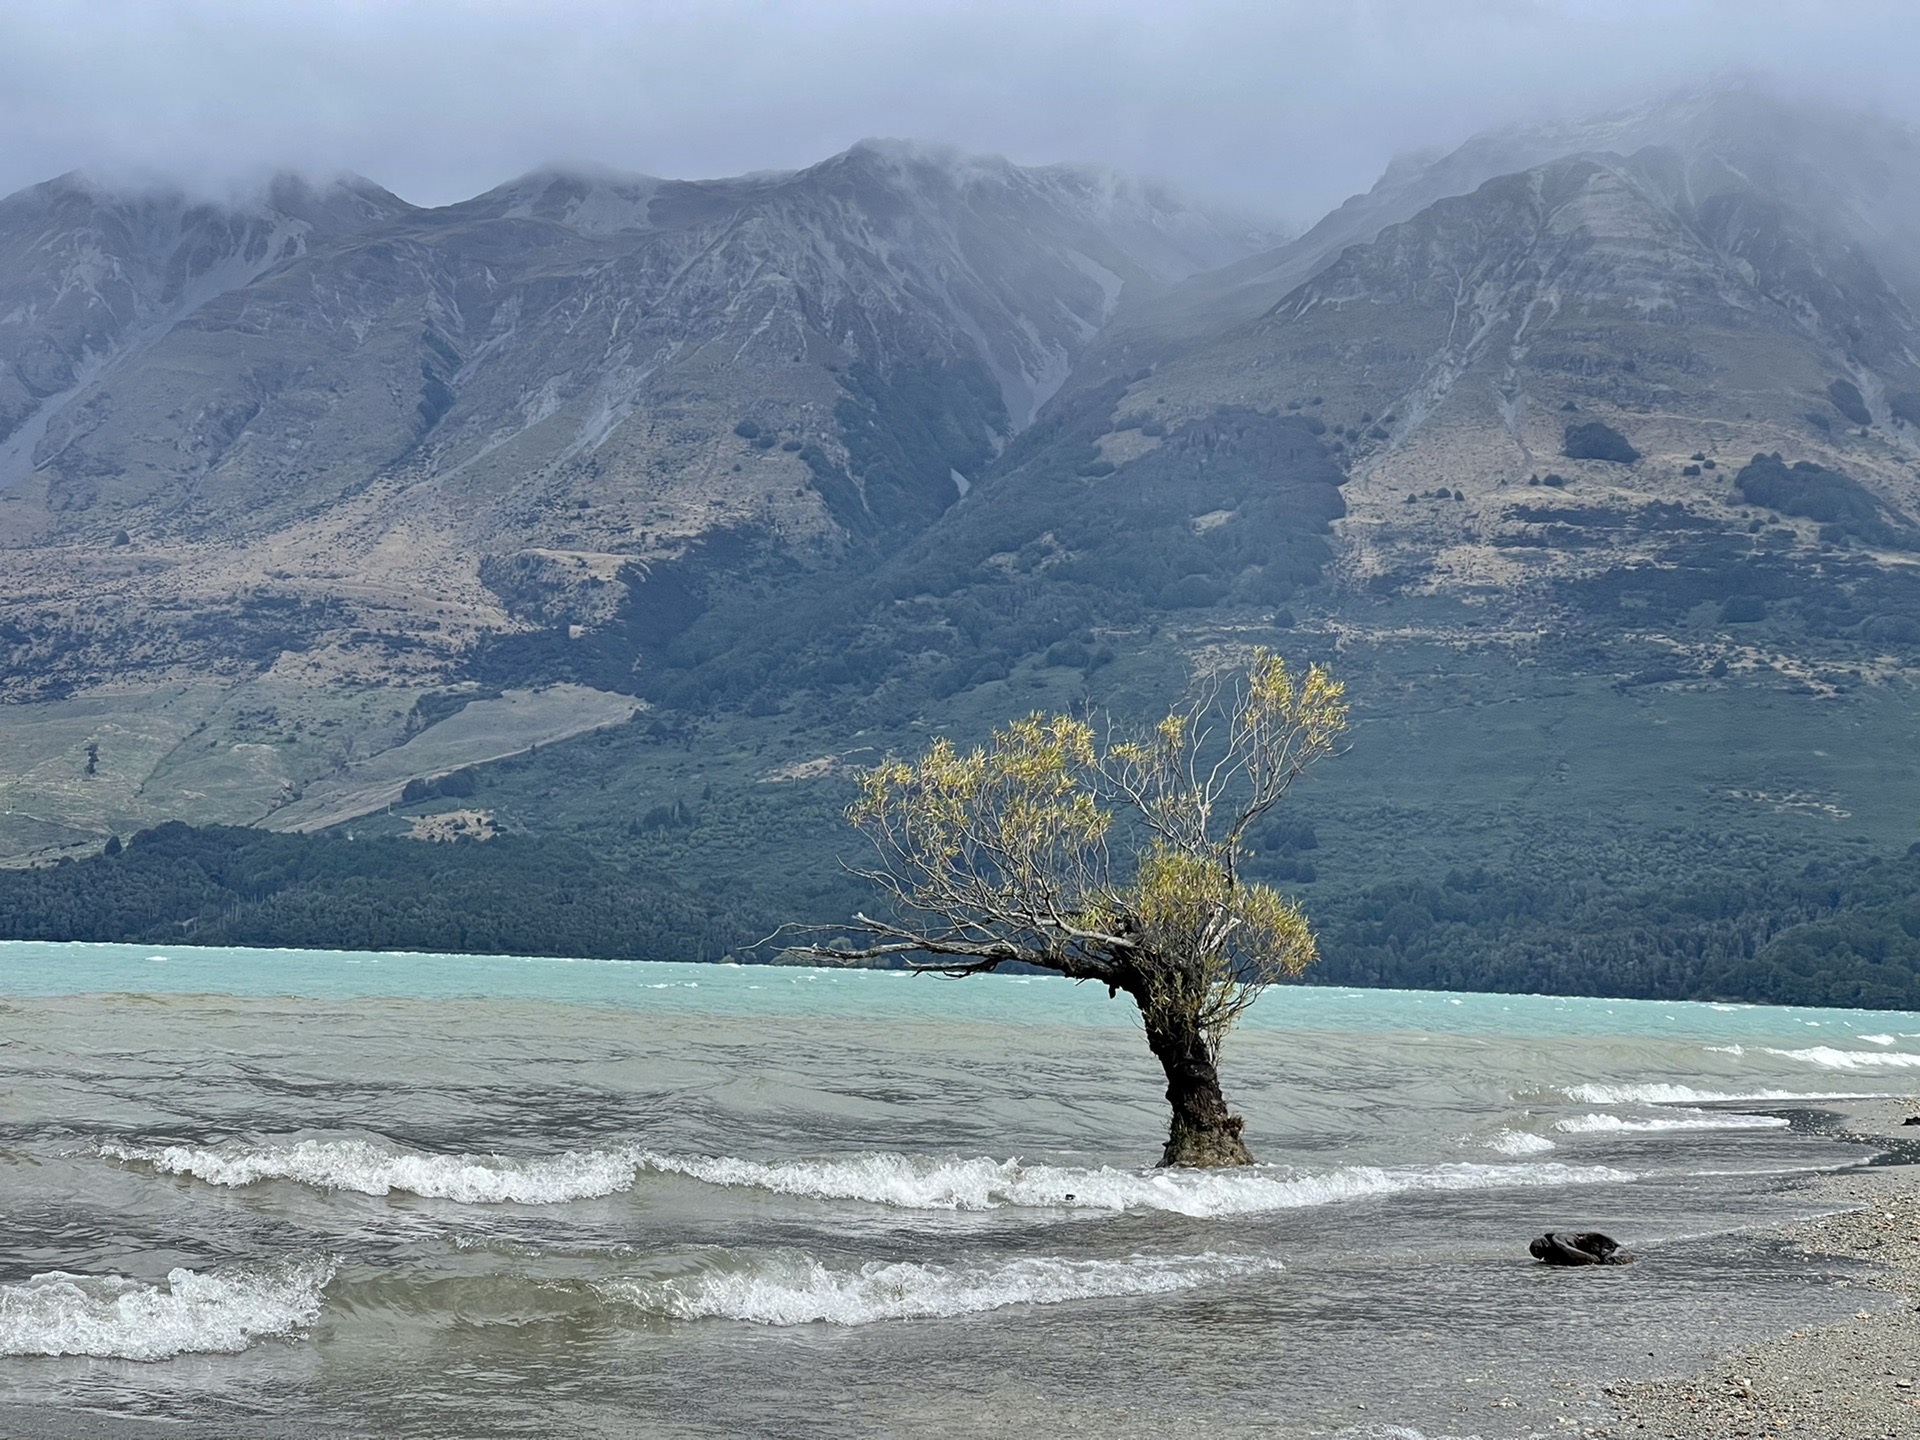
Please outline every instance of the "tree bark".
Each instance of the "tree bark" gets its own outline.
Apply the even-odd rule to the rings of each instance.
[[[1183,1017],[1149,1015],[1142,1009],[1149,1046],[1162,1065],[1168,1080],[1167,1096],[1172,1112],[1170,1133],[1159,1165],[1211,1168],[1252,1164],[1254,1159],[1242,1138],[1243,1118],[1230,1113],[1222,1092],[1215,1063],[1197,1026]]]

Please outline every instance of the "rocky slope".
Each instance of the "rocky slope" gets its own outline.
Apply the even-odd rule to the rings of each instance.
[[[385,719],[333,718],[370,746],[396,739],[417,688],[455,677],[483,637],[589,629],[618,612],[631,586],[663,563],[708,584],[741,564],[818,567],[917,532],[950,505],[1055,390],[1128,290],[1158,288],[1271,243],[1271,232],[1089,168],[1037,168],[876,141],[802,172],[696,184],[605,174],[534,173],[461,205],[423,212],[358,179],[321,187],[283,179],[257,200],[222,206],[165,194],[119,195],[71,176],[0,203],[0,541],[11,578],[0,596],[0,693],[16,702],[111,690],[143,714],[158,686],[196,695],[187,729],[207,723],[236,683],[267,688],[274,736],[325,723],[313,700],[333,686],[391,689]],[[316,757],[265,767],[267,799],[297,793]],[[198,782],[153,803],[186,803]]]
[[[365,232],[406,215],[412,208],[370,183],[351,178],[319,186],[286,176],[248,203],[221,205],[170,192],[121,195],[77,175],[68,175],[0,200],[0,489],[13,487],[49,458],[48,432],[84,393],[137,367],[137,357],[204,306],[341,237]]]
[[[1820,222],[1871,257],[1911,306],[1920,302],[1920,143],[1905,126],[1745,86],[1713,86],[1584,120],[1510,126],[1473,137],[1455,149],[1399,157],[1368,192],[1356,195],[1285,244],[1193,277],[1164,294],[1133,296],[1081,366],[1082,379],[1104,378],[1162,359],[1259,317],[1357,243],[1362,245],[1441,200],[1469,194],[1490,180],[1579,155],[1629,156],[1648,149],[1666,149],[1690,162],[1722,165],[1758,195]]]
[[[1259,241],[1144,188],[1069,169],[1036,171],[894,144],[867,144],[804,173],[697,185],[604,175],[536,174],[440,212],[414,211],[360,181],[317,192],[283,181],[262,205],[225,211],[171,197],[111,198],[72,178],[15,197],[0,213],[5,386],[0,431],[9,465],[0,537],[86,564],[118,541],[199,593],[252,580],[301,599],[371,588],[356,604],[451,623],[421,589],[471,606],[477,625],[499,624],[497,609],[591,622],[622,563],[676,552],[695,536],[732,528],[818,558],[852,535],[915,530],[942,510],[1057,386],[1125,289],[1174,281]],[[121,595],[134,581],[116,556],[101,588]]]
[[[1665,128],[1675,143],[1570,156],[1489,180],[1347,248],[1257,319],[1186,351],[1129,387],[1113,414],[1149,411],[1169,425],[1227,403],[1314,417],[1348,470],[1338,567],[1350,592],[1453,598],[1522,638],[1582,618],[1657,631],[1695,657],[1753,659],[1739,634],[1682,634],[1671,626],[1691,605],[1798,596],[1816,632],[1826,610],[1900,630],[1914,606],[1912,537],[1920,503],[1920,329],[1901,266],[1916,230],[1879,227],[1920,201],[1920,158],[1902,135],[1857,207],[1840,201],[1847,176],[1825,162],[1830,145],[1778,146],[1764,175],[1747,168],[1770,137],[1750,122],[1752,97],[1737,95],[1661,127],[1642,116],[1631,138]],[[1819,483],[1885,522],[1853,534],[1826,502],[1782,498],[1759,472],[1740,478],[1757,453],[1818,469]]]

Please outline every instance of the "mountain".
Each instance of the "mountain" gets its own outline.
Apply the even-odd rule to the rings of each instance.
[[[257,825],[315,840],[169,831],[127,876],[192,863],[209,935],[314,939],[363,893],[390,907],[446,868],[393,837],[499,836],[498,861],[460,860],[460,887],[552,853],[680,927],[703,954],[739,949],[785,919],[845,916],[862,898],[835,868],[848,772],[937,732],[966,738],[1033,707],[1151,710],[1195,666],[1262,643],[1334,665],[1355,699],[1354,751],[1251,842],[1250,872],[1304,889],[1327,930],[1326,975],[1357,981],[1893,1001],[1920,995],[1904,956],[1896,866],[1920,804],[1920,147],[1892,123],[1735,87],[1685,94],[1583,122],[1507,129],[1392,166],[1376,185],[1289,242],[1134,182],[874,142],[801,172],[703,183],[541,171],[457,206],[334,226],[68,385],[0,510],[8,556],[4,846],[16,855],[76,852],[161,818]],[[379,886],[281,881],[295,853],[350,875],[346,837],[382,839]],[[397,944],[439,943],[445,908],[378,930]],[[564,914],[566,884],[543,865],[540,914]],[[1861,937],[1830,963],[1805,926]]]
[[[141,525],[157,535],[256,534],[384,481],[450,492],[472,533],[552,538],[546,520],[519,516],[533,502],[566,508],[583,487],[593,508],[629,505],[588,527],[631,547],[638,532],[699,530],[645,473],[703,471],[703,500],[744,516],[808,471],[796,459],[757,459],[747,480],[706,482],[737,458],[720,436],[752,416],[826,444],[837,466],[851,458],[831,414],[847,393],[836,375],[864,369],[867,408],[884,412],[899,364],[960,390],[961,432],[943,443],[974,469],[1052,393],[1125,289],[1180,279],[1266,237],[1231,232],[1152,190],[1065,168],[1037,171],[898,144],[869,143],[803,173],[700,184],[603,175],[535,174],[443,211],[417,212],[359,181],[318,193],[282,180],[259,205],[224,211],[171,196],[112,199],[71,178],[13,197],[0,217],[10,271],[5,430],[18,506],[34,506],[39,532],[12,516],[16,535]],[[792,509],[797,526],[888,524],[957,498],[949,470],[896,476],[872,497],[861,473],[841,515],[824,496]]]
[[[79,174],[69,174],[0,200],[0,434],[0,486],[12,486],[30,474],[50,426],[79,398],[203,307],[331,240],[394,221],[412,208],[368,182],[352,176],[318,186],[294,176],[279,177],[250,202],[224,206],[166,190],[122,196]]]
[[[1112,374],[1253,320],[1356,244],[1371,243],[1386,227],[1409,220],[1436,202],[1469,194],[1490,180],[1582,155],[1629,156],[1645,150],[1668,150],[1688,164],[1720,167],[1755,194],[1791,212],[1815,218],[1864,252],[1912,307],[1920,304],[1919,141],[1906,126],[1821,103],[1787,99],[1764,89],[1735,85],[1682,93],[1593,118],[1549,124],[1513,125],[1473,137],[1453,150],[1398,157],[1368,192],[1356,195],[1286,243],[1192,277],[1166,294],[1133,296],[1082,367],[1083,376]]]
[[[1842,609],[1883,605],[1904,614],[1920,490],[1920,324],[1903,288],[1875,258],[1906,253],[1897,234],[1868,247],[1859,211],[1832,203],[1832,170],[1811,159],[1803,171],[1776,166],[1764,185],[1741,169],[1744,147],[1713,148],[1718,136],[1750,137],[1748,96],[1730,97],[1733,115],[1687,113],[1697,133],[1686,149],[1653,145],[1626,155],[1587,152],[1490,180],[1350,247],[1260,317],[1169,362],[1115,407],[1139,407],[1151,390],[1166,424],[1226,402],[1318,417],[1348,469],[1341,564],[1349,585],[1450,597],[1480,608],[1526,596],[1522,626],[1574,616],[1614,591],[1661,591],[1654,610],[1731,598],[1726,587],[1813,586]],[[1742,467],[1761,453],[1818,468],[1819,484],[1878,519],[1853,533],[1820,503],[1766,501]],[[1920,156],[1908,146],[1904,171],[1883,173],[1882,213],[1920,198]],[[1782,193],[1812,194],[1816,174],[1826,187],[1819,203],[1788,204]],[[1660,583],[1635,586],[1626,572],[1652,565]],[[1760,542],[1755,516],[1776,516]]]
[[[0,600],[0,635],[11,647],[0,693],[17,701],[113,691],[115,711],[177,713],[81,811],[89,829],[116,813],[248,820],[411,735],[410,705],[491,641],[485,675],[549,679],[573,632],[605,623],[649,576],[653,612],[745,565],[811,570],[897,543],[948,508],[1060,384],[1127,290],[1157,288],[1271,242],[1272,232],[1087,167],[1032,168],[895,142],[870,142],[801,172],[698,183],[604,174],[534,173],[460,205],[420,211],[357,179],[318,188],[290,179],[225,208],[169,194],[119,195],[69,176],[0,206],[0,343],[8,360],[0,530],[11,580]],[[244,749],[245,764],[194,760],[176,785],[139,766],[183,764],[179,738],[207,724]],[[633,689],[631,656],[592,675],[601,688]],[[236,732],[212,717],[224,707],[256,717]]]
[[[323,193],[282,181],[260,206],[224,212],[171,197],[113,200],[71,180],[16,197],[0,215],[0,254],[23,257],[6,295],[10,368],[4,438],[13,467],[0,533],[10,545],[95,550],[121,533],[151,563],[192,571],[196,602],[268,576],[281,596],[335,595],[350,570],[362,614],[439,620],[463,636],[522,617],[592,619],[622,566],[735,530],[815,560],[851,536],[916,529],[944,509],[1058,385],[1126,288],[1164,285],[1263,237],[1227,229],[1151,190],[1068,169],[1034,170],[894,144],[867,144],[803,173],[704,184],[538,173],[444,211],[417,212],[356,181]],[[126,590],[117,564],[103,589]]]
[[[1039,587],[1044,605],[1090,625],[1215,610],[1232,626],[1310,586],[1346,642],[1409,634],[1521,652],[1549,629],[1631,644],[1651,658],[1631,668],[1757,666],[1749,621],[1718,621],[1762,603],[1799,628],[1782,663],[1805,684],[1847,687],[1870,635],[1901,635],[1915,612],[1920,328],[1902,290],[1874,257],[1902,253],[1897,233],[1866,246],[1860,207],[1838,206],[1832,143],[1806,144],[1800,169],[1775,164],[1764,186],[1739,167],[1756,132],[1781,156],[1782,110],[1761,127],[1746,91],[1574,128],[1574,140],[1667,133],[1686,142],[1619,153],[1579,151],[1440,198],[1344,249],[1259,315],[1209,338],[1170,343],[1159,364],[1112,377],[1097,342],[1071,384],[1003,456],[975,492],[902,550],[880,582],[879,610],[809,618],[806,634],[777,640],[760,596],[734,596],[655,653],[655,668],[726,669],[758,705],[781,706],[809,674],[809,646],[841,667],[860,625],[892,633],[905,602],[932,596],[939,623],[991,657],[931,660],[925,643],[871,643],[910,692],[949,663],[1008,668],[1022,656],[954,614],[961,590],[1004,613],[1008,586]],[[1517,152],[1534,154],[1569,137],[1562,129],[1477,143],[1390,187],[1420,196]],[[1920,195],[1920,170],[1900,134],[1862,120],[1860,152],[1879,146],[1882,216]]]
[[[1358,717],[1351,765],[1296,800],[1305,829],[1271,834],[1249,866],[1281,882],[1308,877],[1317,909],[1340,919],[1327,973],[1364,980],[1641,988],[1621,993],[1759,993],[1778,979],[1758,952],[1813,911],[1771,912],[1742,885],[1785,896],[1804,866],[1913,843],[1920,773],[1912,696],[1920,668],[1920,490],[1916,490],[1914,313],[1897,269],[1900,233],[1866,244],[1865,200],[1892,216],[1920,187],[1902,131],[1858,119],[1855,152],[1873,155],[1886,191],[1842,207],[1832,144],[1785,145],[1794,110],[1767,102],[1774,133],[1756,131],[1751,93],[1735,91],[1585,128],[1575,149],[1428,201],[1332,254],[1260,312],[1211,333],[1198,321],[1113,365],[1118,316],[1056,398],[966,497],[879,567],[812,588],[786,583],[730,589],[648,651],[649,736],[569,756],[624,815],[695,799],[681,755],[705,753],[699,792],[716,791],[693,834],[643,831],[620,843],[640,866],[686,864],[742,884],[803,866],[793,831],[832,833],[832,803],[799,810],[801,789],[934,728],[966,735],[1031,706],[1151,707],[1193,661],[1258,642],[1327,661],[1350,680]],[[488,802],[531,825],[534,781],[502,775]],[[1678,931],[1675,877],[1700,888],[1680,913],[1720,916],[1721,930]],[[1751,133],[1799,162],[1755,177]],[[1673,137],[1624,152],[1585,149],[1594,134]],[[1561,131],[1470,152],[1550,154]],[[1819,994],[1918,994],[1905,979],[1883,992],[1854,975]],[[1214,275],[1161,294],[1146,315],[1219,280]],[[1439,160],[1441,191],[1478,163]]]

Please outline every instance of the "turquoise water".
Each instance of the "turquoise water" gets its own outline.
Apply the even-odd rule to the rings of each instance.
[[[1809,1179],[1871,1156],[1801,1123],[1827,1096],[1906,1094],[1920,1079],[1920,1015],[1294,987],[1271,991],[1228,1045],[1222,1072],[1261,1165],[1205,1174],[1151,1171],[1165,1124],[1162,1085],[1125,1005],[1059,979],[419,955],[7,944],[0,960],[0,1435],[81,1434],[75,1416],[163,1419],[209,1435],[566,1436],[1427,1435],[1562,1433],[1601,1403],[1579,1379],[1690,1367],[1745,1338],[1856,1310],[1862,1301],[1756,1234],[1755,1226],[1817,1209]],[[1605,1275],[1540,1271],[1524,1243],[1546,1229],[1605,1228],[1643,1258]]]
[[[96,993],[215,994],[325,998],[512,999],[682,1014],[883,1016],[1005,1024],[1135,1026],[1126,1003],[1110,1003],[1101,988],[1044,976],[980,976],[961,981],[904,972],[431,954],[0,942],[0,994],[35,996]],[[1324,1030],[1414,1029],[1447,1034],[1615,1037],[1690,1037],[1724,1044],[1751,1041],[1814,1043],[1871,1032],[1920,1039],[1920,1013],[1704,1003],[1290,986],[1273,989],[1245,1022],[1249,1029]]]

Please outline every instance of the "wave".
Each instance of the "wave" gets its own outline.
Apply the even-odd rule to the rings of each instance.
[[[1791,1122],[1781,1117],[1743,1114],[1736,1112],[1691,1112],[1662,1117],[1633,1119],[1600,1113],[1571,1117],[1556,1122],[1554,1129],[1568,1133],[1602,1133],[1774,1129],[1788,1127]]]
[[[286,1179],[323,1189],[346,1190],[377,1196],[397,1191],[469,1204],[546,1204],[604,1196],[632,1188],[639,1161],[633,1153],[620,1151],[572,1151],[541,1157],[429,1153],[361,1139],[307,1139],[293,1142],[250,1146],[102,1146],[100,1153],[109,1158],[146,1164],[163,1173],[189,1175],[218,1186],[239,1187],[271,1179]]]
[[[91,1276],[52,1271],[15,1284],[0,1285],[0,1356],[83,1356],[153,1362],[188,1353],[239,1353],[258,1339],[292,1333],[315,1323],[323,1306],[322,1292],[334,1273],[334,1262],[308,1260],[275,1265],[245,1265],[205,1273],[176,1267],[162,1284],[151,1284],[116,1275]]]
[[[1645,1104],[1705,1104],[1765,1101],[1814,1101],[1877,1098],[1861,1094],[1812,1093],[1800,1090],[1770,1090],[1739,1092],[1714,1092],[1671,1083],[1645,1083],[1641,1084],[1583,1084],[1563,1088],[1559,1093],[1578,1103],[1600,1105]]]
[[[887,1320],[950,1317],[1018,1305],[1173,1293],[1234,1277],[1282,1269],[1277,1259],[1211,1253],[1161,1257],[1136,1255],[1126,1260],[1076,1260],[1040,1256],[966,1267],[893,1261],[835,1268],[805,1254],[791,1252],[763,1257],[746,1269],[712,1271],[657,1280],[625,1279],[598,1282],[593,1288],[606,1300],[637,1308],[649,1315],[675,1320],[726,1319],[781,1327],[821,1322],[852,1327]]]
[[[650,1165],[711,1184],[834,1200],[855,1200],[907,1209],[986,1210],[1013,1207],[1165,1211],[1199,1218],[1293,1209],[1401,1193],[1629,1181],[1632,1175],[1605,1167],[1541,1163],[1512,1165],[1461,1162],[1407,1167],[1348,1166],[1320,1174],[1303,1174],[1287,1168],[1255,1166],[1224,1171],[1081,1169],[986,1159],[930,1159],[885,1152],[834,1161],[800,1161],[771,1164],[730,1158],[649,1158]]]
[[[1907,1068],[1920,1067],[1920,1054],[1883,1051],[1844,1051],[1827,1045],[1794,1050],[1769,1048],[1766,1053],[1831,1069],[1855,1069],[1879,1067],[1894,1067]]]
[[[1481,1143],[1487,1148],[1503,1154],[1516,1157],[1529,1154],[1545,1153],[1557,1148],[1553,1140],[1533,1132],[1508,1128]]]
[[[1016,1208],[1116,1211],[1149,1210],[1205,1217],[1301,1208],[1408,1192],[1601,1183],[1634,1178],[1617,1170],[1546,1163],[1502,1164],[1453,1163],[1405,1167],[1347,1166],[1319,1174],[1265,1165],[1222,1171],[1079,1168],[978,1157],[929,1157],[880,1151],[840,1158],[767,1162],[724,1156],[678,1156],[627,1148],[536,1157],[427,1153],[367,1139],[306,1139],[294,1142],[210,1147],[104,1145],[103,1156],[235,1188],[273,1178],[379,1196],[398,1191],[468,1204],[552,1204],[632,1190],[642,1173],[679,1176],[709,1185],[832,1201],[853,1201],[919,1211],[981,1211]]]

